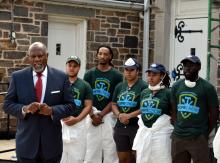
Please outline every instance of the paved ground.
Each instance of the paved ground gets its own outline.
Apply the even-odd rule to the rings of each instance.
[[[15,140],[13,139],[9,140],[0,140],[0,160],[15,160],[16,156],[15,158],[16,154],[15,156],[15,151],[8,152],[4,153],[1,153],[1,151],[13,149],[15,149]],[[6,161],[0,161],[1,163],[5,162],[6,163]]]

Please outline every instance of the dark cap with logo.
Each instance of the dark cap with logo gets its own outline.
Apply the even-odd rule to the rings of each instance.
[[[188,55],[188,56],[184,58],[181,62],[182,63],[187,62],[185,61],[189,61],[193,63],[201,64],[201,62],[199,58],[197,56],[193,55]]]
[[[66,64],[71,61],[75,61],[79,66],[81,63],[80,58],[76,56],[71,56],[67,58],[66,63]]]
[[[146,70],[146,72],[150,72],[159,73],[161,72],[166,73],[166,69],[165,68],[162,64],[154,63],[152,64],[151,64],[149,69]]]
[[[139,64],[135,58],[128,58],[125,62],[124,64],[124,68],[129,69],[139,69],[140,67],[140,65]]]

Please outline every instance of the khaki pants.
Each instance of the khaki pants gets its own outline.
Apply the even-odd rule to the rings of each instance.
[[[185,139],[177,138],[176,136],[172,136],[172,142],[171,151],[172,159],[172,163],[190,163],[192,158],[193,162],[194,163],[210,163],[209,156],[208,142],[204,135],[202,135],[198,136],[198,137],[190,139]]]

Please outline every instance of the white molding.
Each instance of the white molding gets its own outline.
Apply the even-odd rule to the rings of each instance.
[[[175,12],[175,16],[176,18],[180,18],[201,17],[208,17],[208,0],[175,0],[176,2]]]

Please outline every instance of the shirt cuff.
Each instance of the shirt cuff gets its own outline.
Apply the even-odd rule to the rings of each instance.
[[[24,118],[26,116],[26,112],[24,110],[26,106],[23,106],[22,109],[22,114]]]

